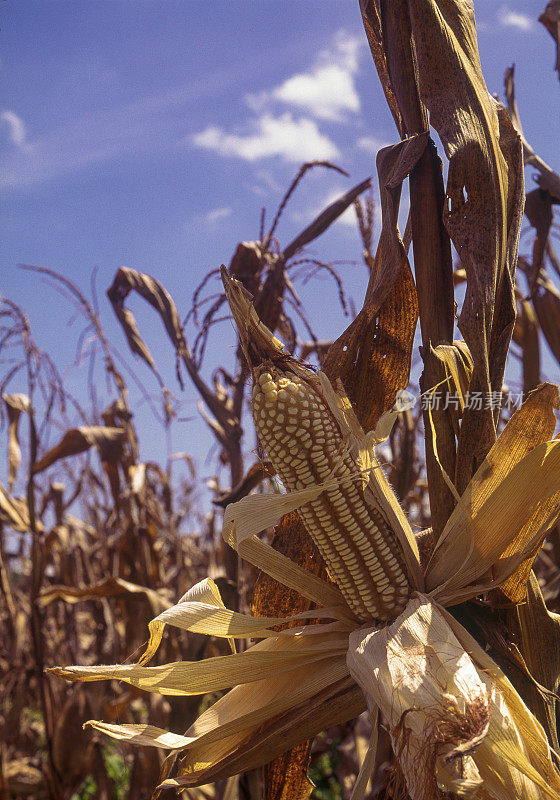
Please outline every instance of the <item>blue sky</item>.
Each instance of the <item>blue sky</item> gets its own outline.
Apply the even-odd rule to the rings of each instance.
[[[286,243],[330,200],[375,171],[376,149],[396,140],[394,126],[380,90],[363,31],[357,0],[212,0],[6,0],[0,6],[3,92],[0,108],[0,181],[2,188],[1,292],[28,309],[38,344],[58,353],[58,364],[77,394],[85,381],[83,365],[74,365],[76,341],[82,326],[64,300],[35,276],[15,268],[19,262],[48,266],[65,274],[89,294],[91,272],[95,269],[101,317],[111,340],[126,354],[126,346],[104,295],[118,267],[124,264],[153,274],[170,290],[183,317],[189,309],[193,290],[208,270],[230,260],[238,241],[257,238],[261,206],[266,205],[270,217],[302,160],[329,157],[351,174],[349,178],[315,170],[299,188],[278,229],[280,241]],[[501,93],[503,70],[515,60],[518,104],[527,139],[542,157],[558,170],[558,115],[560,87],[554,72],[553,39],[537,21],[545,0],[484,1],[478,2],[479,46],[489,91]],[[173,377],[173,355],[152,315],[138,302],[131,304],[169,386],[181,398],[180,414],[194,419],[175,427],[172,449],[193,451],[202,458],[210,443],[197,417],[195,394],[189,385],[182,395]],[[357,262],[340,268],[350,291],[359,305],[367,274],[360,260],[360,243],[351,212],[312,247],[312,255],[325,260],[344,259]],[[336,306],[335,288],[327,283],[301,289],[319,336],[331,336],[347,324]],[[161,457],[161,435],[145,406],[138,405],[138,422],[153,429],[145,436],[143,457]],[[226,325],[209,355],[207,372],[234,347],[231,327]],[[140,363],[133,368],[157,399],[157,385],[146,367]]]

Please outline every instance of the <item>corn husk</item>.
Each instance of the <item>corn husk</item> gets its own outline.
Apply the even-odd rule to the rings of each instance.
[[[553,767],[544,730],[526,707],[498,666],[483,652],[457,622],[451,626],[449,615],[425,596],[417,595],[409,603],[405,611],[392,625],[376,631],[364,629],[351,633],[347,660],[350,672],[362,689],[371,710],[379,707],[388,722],[392,742],[412,800],[434,800],[442,789],[463,797],[539,800],[558,797],[560,777]]]

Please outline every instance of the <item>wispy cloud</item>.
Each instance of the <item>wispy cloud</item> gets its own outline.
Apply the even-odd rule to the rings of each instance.
[[[303,160],[318,159],[332,159],[338,157],[339,153],[335,144],[327,137],[320,132],[315,121],[307,118],[294,119],[291,113],[287,112],[278,117],[266,113],[249,124],[250,131],[239,133],[229,133],[219,126],[209,126],[204,130],[191,136],[191,142],[196,146],[213,151],[223,156],[235,156],[251,162],[270,157],[280,157],[289,162],[297,163]]]
[[[232,215],[232,207],[223,207],[214,209],[205,214],[204,219],[207,223],[212,224],[216,223],[229,217]]]
[[[497,17],[500,24],[505,27],[515,28],[518,30],[526,32],[531,31],[535,26],[533,20],[528,16],[512,9],[507,6],[501,6],[497,13]]]
[[[0,113],[0,121],[8,130],[8,135],[13,145],[19,148],[23,148],[26,143],[26,129],[23,120],[14,112],[10,110],[5,110]]]
[[[59,115],[60,108],[54,108],[43,129],[28,133],[22,120],[11,109],[0,113],[0,139],[4,134],[4,127],[14,146],[4,150],[0,165],[0,186],[19,190],[49,181],[65,179],[97,165],[124,158],[176,151],[185,134],[185,110],[206,98],[212,89],[223,89],[239,80],[239,71],[220,69],[201,78],[170,87],[165,91],[140,96],[125,104],[118,102],[111,106],[109,102],[100,107],[81,106],[71,109],[61,103],[64,114]],[[70,118],[72,122],[60,122],[61,118]]]
[[[274,102],[294,106],[319,119],[340,122],[345,120],[349,113],[355,114],[360,111],[360,99],[355,87],[354,79],[358,69],[358,55],[363,44],[361,40],[342,31],[335,36],[332,49],[321,52],[309,71],[296,73],[271,90],[247,95],[245,99],[250,108],[258,112],[269,109]]]

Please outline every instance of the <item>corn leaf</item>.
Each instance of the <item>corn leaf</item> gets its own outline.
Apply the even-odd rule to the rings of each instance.
[[[560,0],[550,0],[547,4],[543,13],[540,15],[539,20],[549,32],[555,42],[556,48],[556,56],[555,69],[558,73],[560,79]]]
[[[68,430],[57,445],[49,450],[34,466],[33,472],[36,474],[44,470],[60,459],[83,453],[93,446],[99,449],[102,461],[113,462],[119,458],[121,444],[125,434],[124,430],[120,428],[97,426],[83,426]]]
[[[112,576],[110,576],[104,580],[91,586],[79,587],[60,585],[53,585],[46,589],[41,591],[38,597],[38,603],[43,607],[58,599],[70,604],[98,598],[132,595],[144,595],[150,603],[153,613],[158,614],[163,609],[168,609],[171,605],[168,598],[158,591]]]
[[[269,627],[289,622],[300,624],[310,618],[330,616],[330,612],[323,609],[298,613],[285,617],[256,617],[229,610],[221,603],[204,602],[193,598],[190,589],[185,599],[165,610],[149,623],[150,639],[147,648],[140,661],[143,665],[152,658],[160,644],[165,624],[187,631],[229,639],[240,638],[257,638],[278,637],[279,633]],[[314,629],[319,633],[324,632],[324,626]],[[211,579],[206,579],[203,583],[207,583]]]
[[[10,493],[13,487],[21,460],[21,450],[19,442],[18,430],[20,417],[23,412],[28,413],[32,412],[31,403],[28,395],[19,394],[3,394],[2,397],[6,405],[8,417],[8,486]]]
[[[393,146],[380,150],[377,157],[383,224],[374,264],[371,265],[371,273],[363,308],[355,319],[329,349],[322,368],[331,380],[340,378],[353,405],[362,428],[367,432],[375,427],[380,416],[393,405],[398,390],[408,386],[413,339],[418,316],[416,290],[397,224],[402,183],[413,168],[424,151],[428,140],[427,134],[419,134]]]
[[[527,585],[526,602],[518,604],[515,609],[521,634],[520,646],[524,659],[533,678],[552,693],[557,694],[560,686],[560,616],[547,610],[536,576],[532,572]],[[530,705],[548,729],[553,746],[558,750],[558,742],[556,718],[557,701],[553,694],[544,694],[531,687],[531,696],[534,702]]]
[[[550,384],[545,384],[530,394],[521,408],[509,420],[501,435],[463,494],[439,539],[426,571],[426,587],[437,591],[437,596],[443,601],[444,592],[461,588],[482,578],[487,570],[494,568],[493,582],[504,582],[537,545],[554,517],[558,505],[559,475],[553,471],[558,457],[558,443],[546,442],[552,435],[555,424],[554,409],[558,407],[558,389]]]
[[[297,686],[281,681],[278,687],[280,694],[269,695],[270,688],[268,684],[265,689],[269,702],[268,711],[260,706],[260,712],[242,717],[236,725],[248,726],[249,718],[255,726],[251,729],[246,727],[243,739],[238,735],[231,737],[221,748],[211,751],[201,737],[199,749],[190,749],[182,760],[178,778],[162,782],[162,787],[195,786],[260,766],[285,751],[287,745],[295,745],[312,737],[319,731],[336,724],[340,724],[359,715],[366,708],[362,693],[349,677],[340,677],[348,668],[340,666],[327,675],[317,668],[315,680],[308,670],[301,675],[301,683]],[[236,704],[247,707],[255,704],[254,696],[248,697],[246,692],[236,695]],[[231,696],[236,689],[216,704],[213,708],[230,698],[229,706],[231,710]],[[207,735],[216,738],[216,732]],[[249,687],[237,687],[245,690]]]

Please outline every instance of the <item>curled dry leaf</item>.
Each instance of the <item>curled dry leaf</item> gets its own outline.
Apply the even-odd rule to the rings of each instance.
[[[472,597],[489,588],[504,584],[502,588],[510,599],[521,601],[534,557],[548,529],[560,512],[560,473],[557,466],[560,458],[560,441],[551,442],[555,424],[554,410],[558,408],[558,388],[550,384],[544,384],[529,395],[522,407],[511,417],[502,433],[464,492],[439,539],[426,571],[426,585],[440,601],[448,604]]]
[[[518,109],[515,98],[515,92],[514,79],[515,67],[513,65],[505,71],[504,78],[506,100],[509,114],[512,122],[515,128],[521,136],[523,145],[524,162],[529,165],[535,168],[539,174],[536,179],[541,189],[556,199],[557,202],[560,201],[560,176],[536,153],[524,136]]]
[[[11,497],[0,484],[0,519],[16,531],[21,532],[29,532],[31,529],[30,525],[29,512],[26,499],[21,498]],[[37,530],[43,531],[43,524],[39,521],[37,521]]]
[[[17,394],[3,394],[2,397],[6,405],[9,425],[8,432],[8,483],[9,491],[12,491],[17,473],[21,460],[21,448],[19,442],[18,429],[21,413],[28,413],[32,412],[31,402],[28,396],[24,394],[19,393]]]
[[[125,434],[124,429],[99,426],[82,426],[67,431],[57,445],[49,450],[33,467],[33,473],[38,474],[60,459],[79,454],[85,452],[93,446],[99,449],[101,460],[110,464],[119,460],[122,442]]]
[[[357,197],[371,186],[371,179],[369,177],[355,186],[324,209],[314,221],[291,242],[284,248],[283,255],[284,262],[289,259],[305,246],[322,234],[354,201]]]
[[[45,606],[57,599],[72,604],[83,601],[99,598],[133,595],[144,595],[150,603],[153,613],[159,613],[172,605],[164,593],[147,587],[138,585],[120,578],[110,576],[101,582],[90,586],[78,587],[58,585],[53,585],[42,591],[38,597],[39,605]]]
[[[550,0],[547,4],[542,14],[540,15],[539,20],[549,32],[556,44],[556,61],[554,69],[557,71],[560,79],[560,0]]]
[[[406,388],[409,380],[411,354],[418,315],[415,286],[397,224],[402,184],[423,153],[428,140],[427,134],[420,134],[379,152],[377,158],[383,223],[375,260],[371,267],[370,279],[363,308],[355,319],[329,349],[323,365],[324,372],[333,381],[340,378],[352,402],[361,425],[366,432],[374,428],[380,416],[393,405],[398,390]]]

